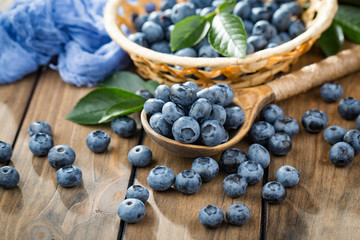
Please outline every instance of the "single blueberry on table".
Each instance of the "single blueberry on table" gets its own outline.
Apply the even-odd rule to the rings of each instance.
[[[149,43],[147,41],[145,37],[145,34],[141,32],[137,32],[133,34],[128,35],[128,39],[137,44],[147,48],[149,47]]]
[[[238,106],[231,106],[233,107],[229,107],[225,108],[226,112],[226,121],[224,125],[226,129],[236,129],[242,125],[244,123],[245,119],[245,114],[243,110],[243,109]]]
[[[236,173],[238,169],[238,168],[243,162],[248,161],[248,158],[245,152],[238,148],[229,148],[222,153],[220,159],[220,165],[221,169],[228,173]]]
[[[210,102],[206,99],[204,98],[200,98],[193,103],[189,112],[189,117],[191,117],[200,123],[208,119],[210,115],[212,110],[212,106]]]
[[[277,118],[284,116],[283,110],[277,105],[275,104],[270,104],[268,105],[262,109],[260,116],[261,120],[262,120],[271,124],[274,124]]]
[[[200,47],[198,51],[198,57],[213,58],[219,57],[219,53],[213,49],[210,45],[204,45]]]
[[[155,51],[157,52],[170,54],[171,53],[170,46],[168,42],[164,40],[160,41],[159,41],[152,44],[150,48]]]
[[[228,195],[233,198],[238,197],[246,193],[248,184],[245,178],[235,173],[236,174],[231,174],[229,175],[223,180],[223,184],[222,184],[224,192]]]
[[[200,134],[200,127],[197,121],[194,119],[190,117],[186,116],[182,117],[181,117],[177,120],[175,122],[172,127],[172,133],[174,137],[175,140],[182,143],[192,143],[196,141],[199,138]]]
[[[350,97],[346,97],[339,102],[338,109],[339,114],[345,119],[350,120],[354,120],[360,113],[360,103],[357,99]]]
[[[120,203],[117,210],[118,216],[124,221],[128,223],[136,223],[138,222],[145,216],[146,212],[145,206],[143,202],[141,200],[133,198],[129,198]]]
[[[300,174],[298,170],[292,166],[284,165],[277,170],[276,174],[276,178],[279,183],[286,187],[292,187],[299,183],[300,178]]]
[[[217,104],[213,104],[212,106],[212,110],[210,115],[208,119],[209,120],[216,120],[222,125],[224,125],[226,121],[227,112],[226,112],[225,108]]]
[[[324,83],[320,89],[320,94],[324,101],[330,103],[335,102],[340,99],[343,95],[343,90],[340,84],[334,83]]]
[[[360,129],[360,114],[356,119],[356,127],[359,131]]]
[[[43,156],[47,155],[50,150],[53,146],[53,141],[52,137],[44,133],[37,133],[31,137],[29,143],[29,147],[32,153],[37,156]]]
[[[179,119],[181,117],[185,116],[185,113],[181,107],[172,102],[168,102],[166,103],[165,103],[162,109],[162,115],[168,124],[173,125],[175,121]]]
[[[90,150],[96,153],[101,153],[105,151],[108,147],[110,143],[111,140],[109,135],[105,132],[100,130],[96,130],[89,133],[86,140],[87,145]]]
[[[153,190],[158,191],[164,191],[168,189],[174,184],[175,180],[175,175],[172,169],[166,166],[156,166],[156,167],[152,169],[149,173],[147,177],[147,182],[148,184]]]
[[[272,17],[272,24],[276,27],[279,32],[286,31],[287,31],[290,25],[291,21],[292,14],[291,13],[288,9],[280,7],[278,10],[276,10]]]
[[[171,19],[174,24],[175,24],[186,18],[190,16],[195,15],[196,8],[194,4],[190,2],[181,2],[183,3],[178,3],[173,6],[171,14]]]
[[[142,27],[145,22],[147,22],[149,16],[148,14],[144,14],[139,16],[135,19],[135,29],[137,32],[141,32]]]
[[[159,99],[153,98],[149,98],[144,104],[144,109],[146,113],[150,116],[154,114],[160,112],[161,114],[162,110],[163,106],[164,106],[165,102]]]
[[[142,89],[137,91],[136,90],[135,94],[142,97],[146,99],[154,98],[154,96],[150,91],[145,89]]]
[[[275,132],[280,133],[285,133],[289,135],[291,137],[295,136],[298,132],[299,130],[299,126],[296,120],[290,117],[284,116],[280,116],[282,117],[277,118],[275,122],[274,123]]]
[[[240,203],[233,203],[226,212],[226,217],[227,221],[231,224],[240,226],[246,223],[250,217],[250,211],[248,207]]]
[[[314,109],[310,110],[309,110],[303,114],[302,119],[302,124],[306,131],[310,132],[311,133],[315,133],[319,132],[327,126],[328,122],[328,118],[326,114],[320,110]]]
[[[1,141],[0,142],[0,163],[4,163],[10,160],[12,156],[12,147],[7,142]]]
[[[159,99],[165,102],[165,103],[170,101],[170,87],[166,85],[160,85],[156,88],[155,93],[155,98],[158,99]]]
[[[256,143],[251,145],[250,145],[248,149],[248,159],[254,162],[259,164],[264,168],[268,167],[270,162],[270,155],[267,149],[261,145]]]
[[[354,150],[351,145],[345,142],[338,142],[332,146],[329,152],[329,157],[332,163],[337,167],[343,167],[349,165],[352,161],[355,155]]]
[[[269,203],[274,203],[272,204],[280,203],[285,199],[286,195],[286,190],[284,186],[280,183],[275,181],[273,181],[266,183],[262,188],[262,198]]]
[[[343,141],[346,142],[352,146],[354,150],[354,153],[357,154],[360,152],[360,131],[354,129],[350,129],[352,130],[347,131],[345,135],[344,136]]]
[[[233,10],[233,14],[241,18],[242,20],[249,19],[251,15],[251,7],[247,4],[244,2],[238,2],[235,6]]]
[[[63,187],[64,187],[68,188],[77,186],[81,182],[82,178],[82,172],[79,167],[75,166],[68,165],[61,168],[56,172],[56,179],[59,184]]]
[[[228,141],[229,137],[228,133],[220,123],[216,120],[207,120],[201,124],[201,131],[200,138],[201,142],[207,146],[216,146],[223,143]]]
[[[288,154],[291,151],[292,147],[292,141],[290,137],[290,136],[285,133],[276,133],[269,139],[268,146],[269,151],[275,155],[279,156],[283,156]]]
[[[252,142],[261,144],[262,145],[266,146],[270,137],[271,137],[275,134],[275,130],[273,126],[269,123],[264,121],[261,121],[254,123],[250,129],[249,134],[252,141]]]
[[[144,203],[148,200],[149,196],[149,192],[147,188],[143,186],[139,185],[133,185],[127,189],[126,193],[126,197],[127,199],[134,198],[140,200]]]
[[[128,159],[131,164],[136,167],[144,167],[148,165],[151,162],[152,158],[152,152],[147,146],[141,145],[137,145],[130,150],[128,154]]]
[[[161,113],[156,113],[150,117],[149,123],[152,129],[159,134],[166,137],[171,138],[172,136],[172,129],[171,125],[167,122]]]
[[[301,34],[306,31],[306,27],[303,22],[300,21],[300,20],[296,20],[292,22],[291,23],[289,27],[289,29],[288,31],[291,38],[294,38],[300,35]]]
[[[263,177],[264,171],[261,165],[257,163],[250,160],[251,161],[248,161],[241,163],[238,169],[237,173],[241,176],[245,178],[249,185],[253,185],[260,181]]]
[[[51,127],[47,122],[43,121],[34,121],[36,122],[32,122],[28,128],[28,134],[31,136],[35,135],[37,133],[44,133],[51,136],[52,135],[52,131]]]
[[[208,205],[200,210],[199,215],[199,219],[200,223],[206,227],[211,228],[216,228],[220,226],[224,219],[224,215],[221,209],[218,207],[214,205]]]
[[[193,162],[191,166],[191,170],[193,170],[199,174],[200,175],[203,182],[208,182],[218,175],[219,171],[219,166],[217,162],[213,158],[209,157],[197,157]]]
[[[114,132],[119,136],[125,138],[130,137],[134,135],[136,131],[136,124],[135,120],[127,116],[122,116],[115,118],[111,123],[111,127]]]
[[[202,185],[202,181],[201,177],[198,173],[193,170],[185,170],[177,175],[175,180],[175,184],[174,185],[177,190],[184,194],[192,194],[198,191]]]
[[[149,44],[163,40],[165,35],[162,27],[158,24],[152,21],[146,21],[142,26],[141,30],[145,35],[145,37]]]
[[[343,128],[339,126],[330,126],[325,129],[323,136],[326,142],[327,142],[332,145],[338,142],[339,142],[343,141],[343,137],[344,137],[347,131]]]
[[[50,165],[55,168],[60,168],[68,165],[72,165],[75,161],[76,155],[74,150],[70,147],[66,145],[58,145],[51,148],[48,154],[48,160]]]
[[[20,176],[17,170],[14,168],[10,166],[4,166],[0,168],[0,187],[2,187],[8,189],[12,188],[16,186],[20,180]]]
[[[189,106],[193,104],[196,100],[197,99],[197,95],[196,91],[192,88],[186,85],[182,84],[175,84],[171,87],[170,92],[170,99],[175,103],[184,106]]]

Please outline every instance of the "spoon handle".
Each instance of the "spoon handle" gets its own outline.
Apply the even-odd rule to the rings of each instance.
[[[357,71],[360,70],[360,45],[344,50],[333,56],[327,58],[319,62],[306,66],[295,72],[283,76],[266,84],[266,85],[272,89],[275,97],[275,101],[279,101],[309,90],[326,82],[331,81]]]

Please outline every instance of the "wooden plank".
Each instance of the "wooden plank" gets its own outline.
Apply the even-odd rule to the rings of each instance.
[[[129,139],[121,139],[112,132],[109,125],[97,126],[83,126],[67,121],[65,117],[79,99],[92,89],[78,88],[62,82],[57,72],[48,71],[41,76],[15,147],[13,161],[21,176],[19,187],[9,190],[0,189],[0,207],[1,211],[0,230],[3,239],[115,239],[118,234],[120,220],[116,212],[118,204],[124,199],[132,166],[127,162],[127,151],[138,143],[139,131],[136,136]],[[77,158],[74,165],[80,166],[83,173],[83,182],[77,187],[70,189],[60,187],[56,182],[56,170],[49,165],[46,157],[35,157],[28,148],[29,137],[27,133],[27,125],[36,120],[44,120],[50,123],[53,129],[54,141],[55,145],[66,144],[74,148]],[[89,132],[98,129],[103,129],[111,135],[111,141],[109,149],[105,154],[94,154],[86,147],[86,137]]]

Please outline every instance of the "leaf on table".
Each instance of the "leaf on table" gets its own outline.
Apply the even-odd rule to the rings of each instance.
[[[145,101],[145,99],[135,94],[118,88],[108,87],[101,87],[92,91],[85,96],[81,99],[79,101],[70,113],[68,114],[67,119],[76,123],[83,124],[96,124],[109,121],[114,117],[127,114],[141,110]]]
[[[333,22],[331,26],[322,34],[318,41],[320,46],[322,50],[325,54],[327,56],[335,55],[342,47],[344,42],[344,35],[341,26],[334,22]]]
[[[247,44],[246,42],[247,38],[245,29],[242,20],[237,16],[227,13],[223,12],[215,16],[212,23],[208,36],[211,46],[217,51],[223,55],[229,57],[233,57],[246,58],[246,53]]]
[[[340,5],[336,15],[334,21],[342,27],[345,36],[351,41],[356,42],[354,43],[360,44],[360,8],[352,6],[344,5]]]
[[[186,18],[183,20],[177,23],[171,33],[170,42],[171,47],[171,51],[175,51],[184,48],[193,46],[200,42],[206,35],[210,27],[210,24],[205,18],[198,15],[194,15]]]

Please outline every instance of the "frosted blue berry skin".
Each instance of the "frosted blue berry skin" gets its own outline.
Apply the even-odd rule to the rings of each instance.
[[[207,146],[216,146],[223,143],[228,141],[229,137],[229,134],[219,122],[215,120],[206,120],[201,124],[201,128],[200,139],[203,144]]]
[[[209,157],[197,157],[193,162],[190,169],[196,172],[200,175],[203,182],[208,182],[210,181],[218,175],[219,171],[219,166],[217,162],[213,158]]]
[[[147,13],[150,13],[156,10],[156,5],[154,3],[150,2],[145,5],[145,9]]]
[[[51,127],[47,122],[43,121],[34,121],[36,122],[32,122],[28,128],[28,132],[29,136],[32,136],[36,134],[37,133],[44,133],[50,136],[52,135],[52,131]]]
[[[291,21],[292,14],[291,13],[289,10],[280,7],[279,9],[275,11],[272,17],[272,21],[271,19],[272,24],[276,27],[279,32],[286,31],[287,31],[290,25]]]
[[[251,21],[255,23],[261,20],[267,20],[267,21],[271,19],[271,11],[263,7],[255,7],[251,9],[251,15],[250,17]]]
[[[352,146],[356,155],[357,154],[360,152],[360,131],[354,129],[350,129],[352,130],[347,131],[343,138],[344,142],[346,142]]]
[[[266,2],[264,5],[265,8],[271,12],[272,15],[279,7],[279,5],[275,2]]]
[[[275,130],[273,126],[269,123],[264,121],[261,121],[254,123],[250,129],[249,134],[252,141],[252,142],[262,144],[260,145],[266,146],[270,137],[271,137],[275,134]]]
[[[128,223],[136,223],[138,222],[145,216],[146,212],[145,206],[143,202],[139,199],[129,198],[120,203],[117,210],[118,216],[124,221]]]
[[[260,35],[261,36],[257,35],[252,35],[254,36],[250,36],[247,40],[247,43],[250,43],[255,49],[255,51],[258,51],[262,49],[266,46],[268,42],[264,36]]]
[[[349,165],[352,161],[355,155],[354,150],[351,145],[345,142],[338,142],[332,146],[329,152],[329,157],[331,162],[337,167],[343,167]]]
[[[53,141],[52,137],[44,133],[37,133],[31,137],[29,143],[29,147],[32,153],[37,156],[43,156],[47,155],[50,150],[53,146]]]
[[[298,184],[298,183],[300,179],[300,175],[299,171],[295,168],[291,166],[287,165],[284,165],[279,168],[276,173],[276,178],[279,183],[286,187],[293,187]]]
[[[226,112],[226,121],[224,125],[226,129],[236,129],[242,125],[244,123],[245,119],[245,114],[242,108],[241,108],[237,106],[231,106],[233,107],[229,107],[225,108]]]
[[[189,16],[195,15],[196,8],[194,4],[190,2],[184,2],[182,3],[178,3],[173,6],[171,14],[171,19],[174,24],[178,23],[179,22]]]
[[[222,125],[224,125],[226,121],[227,112],[226,112],[225,108],[219,105],[215,104],[212,105],[212,110],[208,119],[209,120],[216,120]]]
[[[222,223],[224,219],[224,215],[221,209],[218,207],[214,205],[208,205],[200,210],[199,215],[199,219],[200,223],[206,227],[211,228],[215,228],[219,227]]]
[[[163,40],[165,36],[163,29],[160,25],[152,21],[147,21],[142,25],[141,32],[143,32],[145,34],[145,38],[149,44]]]
[[[197,84],[191,81],[186,81],[188,82],[183,83],[183,85],[193,88],[196,92],[196,93],[202,90]]]
[[[88,134],[86,141],[88,148],[95,153],[101,153],[106,151],[110,143],[111,139],[109,135],[105,132],[100,130],[95,130],[97,131],[93,131]]]
[[[0,163],[4,163],[10,160],[12,156],[12,147],[7,142],[1,141],[0,142]]]
[[[248,41],[247,45],[246,54],[249,55],[255,52],[255,50],[254,46],[250,43]]]
[[[193,103],[189,112],[189,116],[193,118],[200,123],[208,119],[210,115],[212,110],[212,106],[210,102],[206,99],[204,98],[200,98]]]
[[[277,105],[275,104],[270,104],[268,105],[262,109],[260,116],[261,120],[262,120],[271,124],[274,124],[277,118],[284,116],[283,110]]]
[[[51,148],[48,154],[48,160],[50,165],[55,168],[60,168],[68,165],[72,165],[75,161],[76,157],[75,151],[69,146],[65,145],[58,145]]]
[[[357,99],[350,97],[346,97],[339,102],[338,109],[339,114],[345,119],[350,120],[354,120],[360,113],[360,103]]]
[[[147,41],[145,37],[145,34],[141,32],[137,32],[133,34],[128,35],[128,39],[137,44],[147,48],[149,47],[149,43]]]
[[[82,172],[79,167],[75,166],[68,165],[61,168],[56,172],[56,179],[59,184],[63,187],[64,187],[68,188],[77,186],[81,182],[82,178]]]
[[[137,145],[130,150],[128,154],[128,160],[133,166],[138,167],[144,167],[148,165],[151,162],[152,158],[152,152],[147,146],[141,145]]]
[[[165,103],[162,109],[162,115],[168,124],[173,125],[175,121],[179,119],[181,117],[185,116],[185,113],[181,107],[172,102],[168,102],[166,103]]]
[[[170,101],[170,87],[169,87],[166,85],[160,85],[156,88],[155,92],[155,96],[156,98],[161,100],[165,102],[165,103]]]
[[[237,148],[229,148],[222,153],[220,159],[220,165],[221,169],[228,173],[236,173],[240,164],[246,161],[248,161],[248,158],[246,154],[241,149]]]
[[[323,136],[326,142],[327,142],[332,145],[338,142],[339,142],[343,141],[343,137],[344,137],[347,131],[343,128],[339,126],[330,126],[325,129]]]
[[[10,166],[5,166],[0,168],[0,187],[2,187],[8,189],[13,188],[17,185],[20,180],[20,176],[17,170],[14,168]]]
[[[127,199],[134,198],[140,200],[144,203],[148,200],[149,196],[149,192],[147,188],[143,186],[139,185],[133,185],[127,189],[126,193],[126,197]]]
[[[238,197],[246,193],[248,184],[245,178],[235,173],[236,174],[231,174],[226,177],[223,181],[223,184],[222,184],[224,192],[229,196],[233,198]]]
[[[146,99],[154,98],[154,96],[150,91],[143,89],[136,91],[135,94],[142,97]]]
[[[176,4],[176,0],[162,0],[160,4],[160,7],[162,11],[165,11],[167,9],[172,9],[172,7]]]
[[[289,135],[291,137],[295,136],[298,132],[299,130],[299,126],[296,120],[290,117],[284,116],[280,116],[282,117],[277,118],[275,122],[274,123],[275,132],[280,133],[285,133]]]
[[[197,98],[197,94],[195,90],[192,88],[183,84],[175,84],[171,87],[170,92],[170,99],[175,103],[184,106],[189,106],[195,102]]]
[[[111,127],[114,132],[119,136],[125,138],[130,137],[134,135],[136,131],[136,124],[135,120],[127,116],[122,116],[114,119],[111,123]]]
[[[222,83],[218,83],[210,87],[210,88],[216,90],[214,91],[219,91],[217,95],[217,101],[214,103],[225,107],[232,103],[232,102],[234,98],[234,92],[232,88],[227,84]]]
[[[170,17],[165,14],[165,12],[159,11],[153,11],[149,16],[148,21],[151,21],[156,23],[162,27],[164,31],[172,24]]]
[[[156,42],[151,45],[150,48],[153,50],[158,52],[170,54],[171,52],[169,42],[165,41],[166,40],[162,40],[157,42]]]
[[[172,169],[166,166],[157,166],[151,170],[148,175],[147,180],[148,185],[154,190],[157,191],[164,191],[168,189],[174,184],[175,180],[175,175]]]
[[[294,38],[298,36],[304,32],[306,31],[306,27],[305,27],[304,23],[299,20],[296,20],[292,22],[291,23],[289,27],[289,29],[288,31],[291,38]]]
[[[285,8],[286,10],[290,11],[293,16],[301,16],[302,12],[302,8],[299,4],[298,2],[294,1],[290,2],[288,2],[281,5],[281,8]]]
[[[275,155],[279,156],[283,156],[288,154],[291,151],[292,147],[292,141],[290,137],[290,136],[285,133],[276,133],[269,139],[268,146],[269,151]]]
[[[360,129],[360,114],[356,119],[356,127],[359,131]]]
[[[201,9],[201,10],[199,15],[203,17],[212,12],[215,10],[215,7],[211,6],[212,7],[208,7]]]
[[[233,10],[233,14],[239,17],[243,20],[249,19],[251,15],[251,7],[247,4],[244,2],[238,2],[235,6]]]
[[[266,37],[264,38],[268,38],[271,37],[272,33],[271,31],[273,27],[271,25],[268,21],[264,20],[259,20],[261,21],[256,22],[252,30],[252,35],[260,35]]]
[[[171,125],[167,122],[161,113],[156,113],[150,117],[149,123],[152,129],[159,134],[166,137],[171,138],[172,138],[172,129]]]
[[[251,215],[248,207],[240,203],[233,203],[226,212],[226,217],[227,221],[231,224],[240,226],[246,223],[249,219]]]
[[[184,48],[175,52],[176,57],[177,56],[190,57],[197,57],[197,53],[195,49],[188,47],[190,48]]]
[[[326,114],[320,110],[314,109],[312,110],[308,110],[307,113],[306,111],[302,117],[302,124],[306,131],[310,132],[311,133],[315,133],[319,132],[327,126],[328,122],[328,118]]]
[[[239,175],[245,178],[249,185],[253,185],[260,181],[263,177],[264,171],[261,165],[252,161],[247,161],[240,164],[240,165],[237,172]]]
[[[200,90],[202,91],[197,92],[197,98],[203,98],[207,99],[210,103],[214,104],[217,100],[217,92],[213,89],[209,88],[205,88],[205,89]]]
[[[334,83],[324,83],[320,89],[320,94],[323,100],[326,102],[330,103],[335,102],[340,99],[343,95],[343,90],[340,84]]]
[[[203,46],[199,48],[198,52],[198,56],[200,57],[213,58],[219,57],[219,53],[214,50],[210,45],[203,45]]]
[[[247,20],[243,20],[243,23],[247,34],[249,37],[252,33],[252,29],[254,25],[251,21]]]
[[[256,163],[260,164],[263,168],[267,168],[269,166],[270,160],[270,155],[267,149],[261,145],[256,143],[251,145],[250,145],[248,149],[248,153],[247,155],[249,160],[253,161]]]
[[[276,204],[281,203],[285,198],[287,193],[285,188],[281,183],[274,181],[273,181],[265,184],[262,188],[262,198],[269,203]]]
[[[175,122],[172,127],[172,133],[174,137],[175,140],[182,143],[192,143],[196,141],[199,138],[200,134],[200,127],[197,121],[194,119],[190,117],[186,116],[184,116],[175,121]]]
[[[198,191],[202,185],[202,181],[201,177],[198,173],[193,170],[185,170],[177,175],[175,180],[175,184],[174,185],[177,190],[184,194],[192,194]]]
[[[149,16],[148,14],[144,14],[139,16],[135,19],[135,29],[137,32],[141,32],[142,27],[145,22],[147,22]]]
[[[161,114],[162,110],[163,106],[164,106],[165,102],[159,99],[153,98],[149,99],[144,103],[144,109],[146,113],[150,116],[154,114],[160,112]]]

